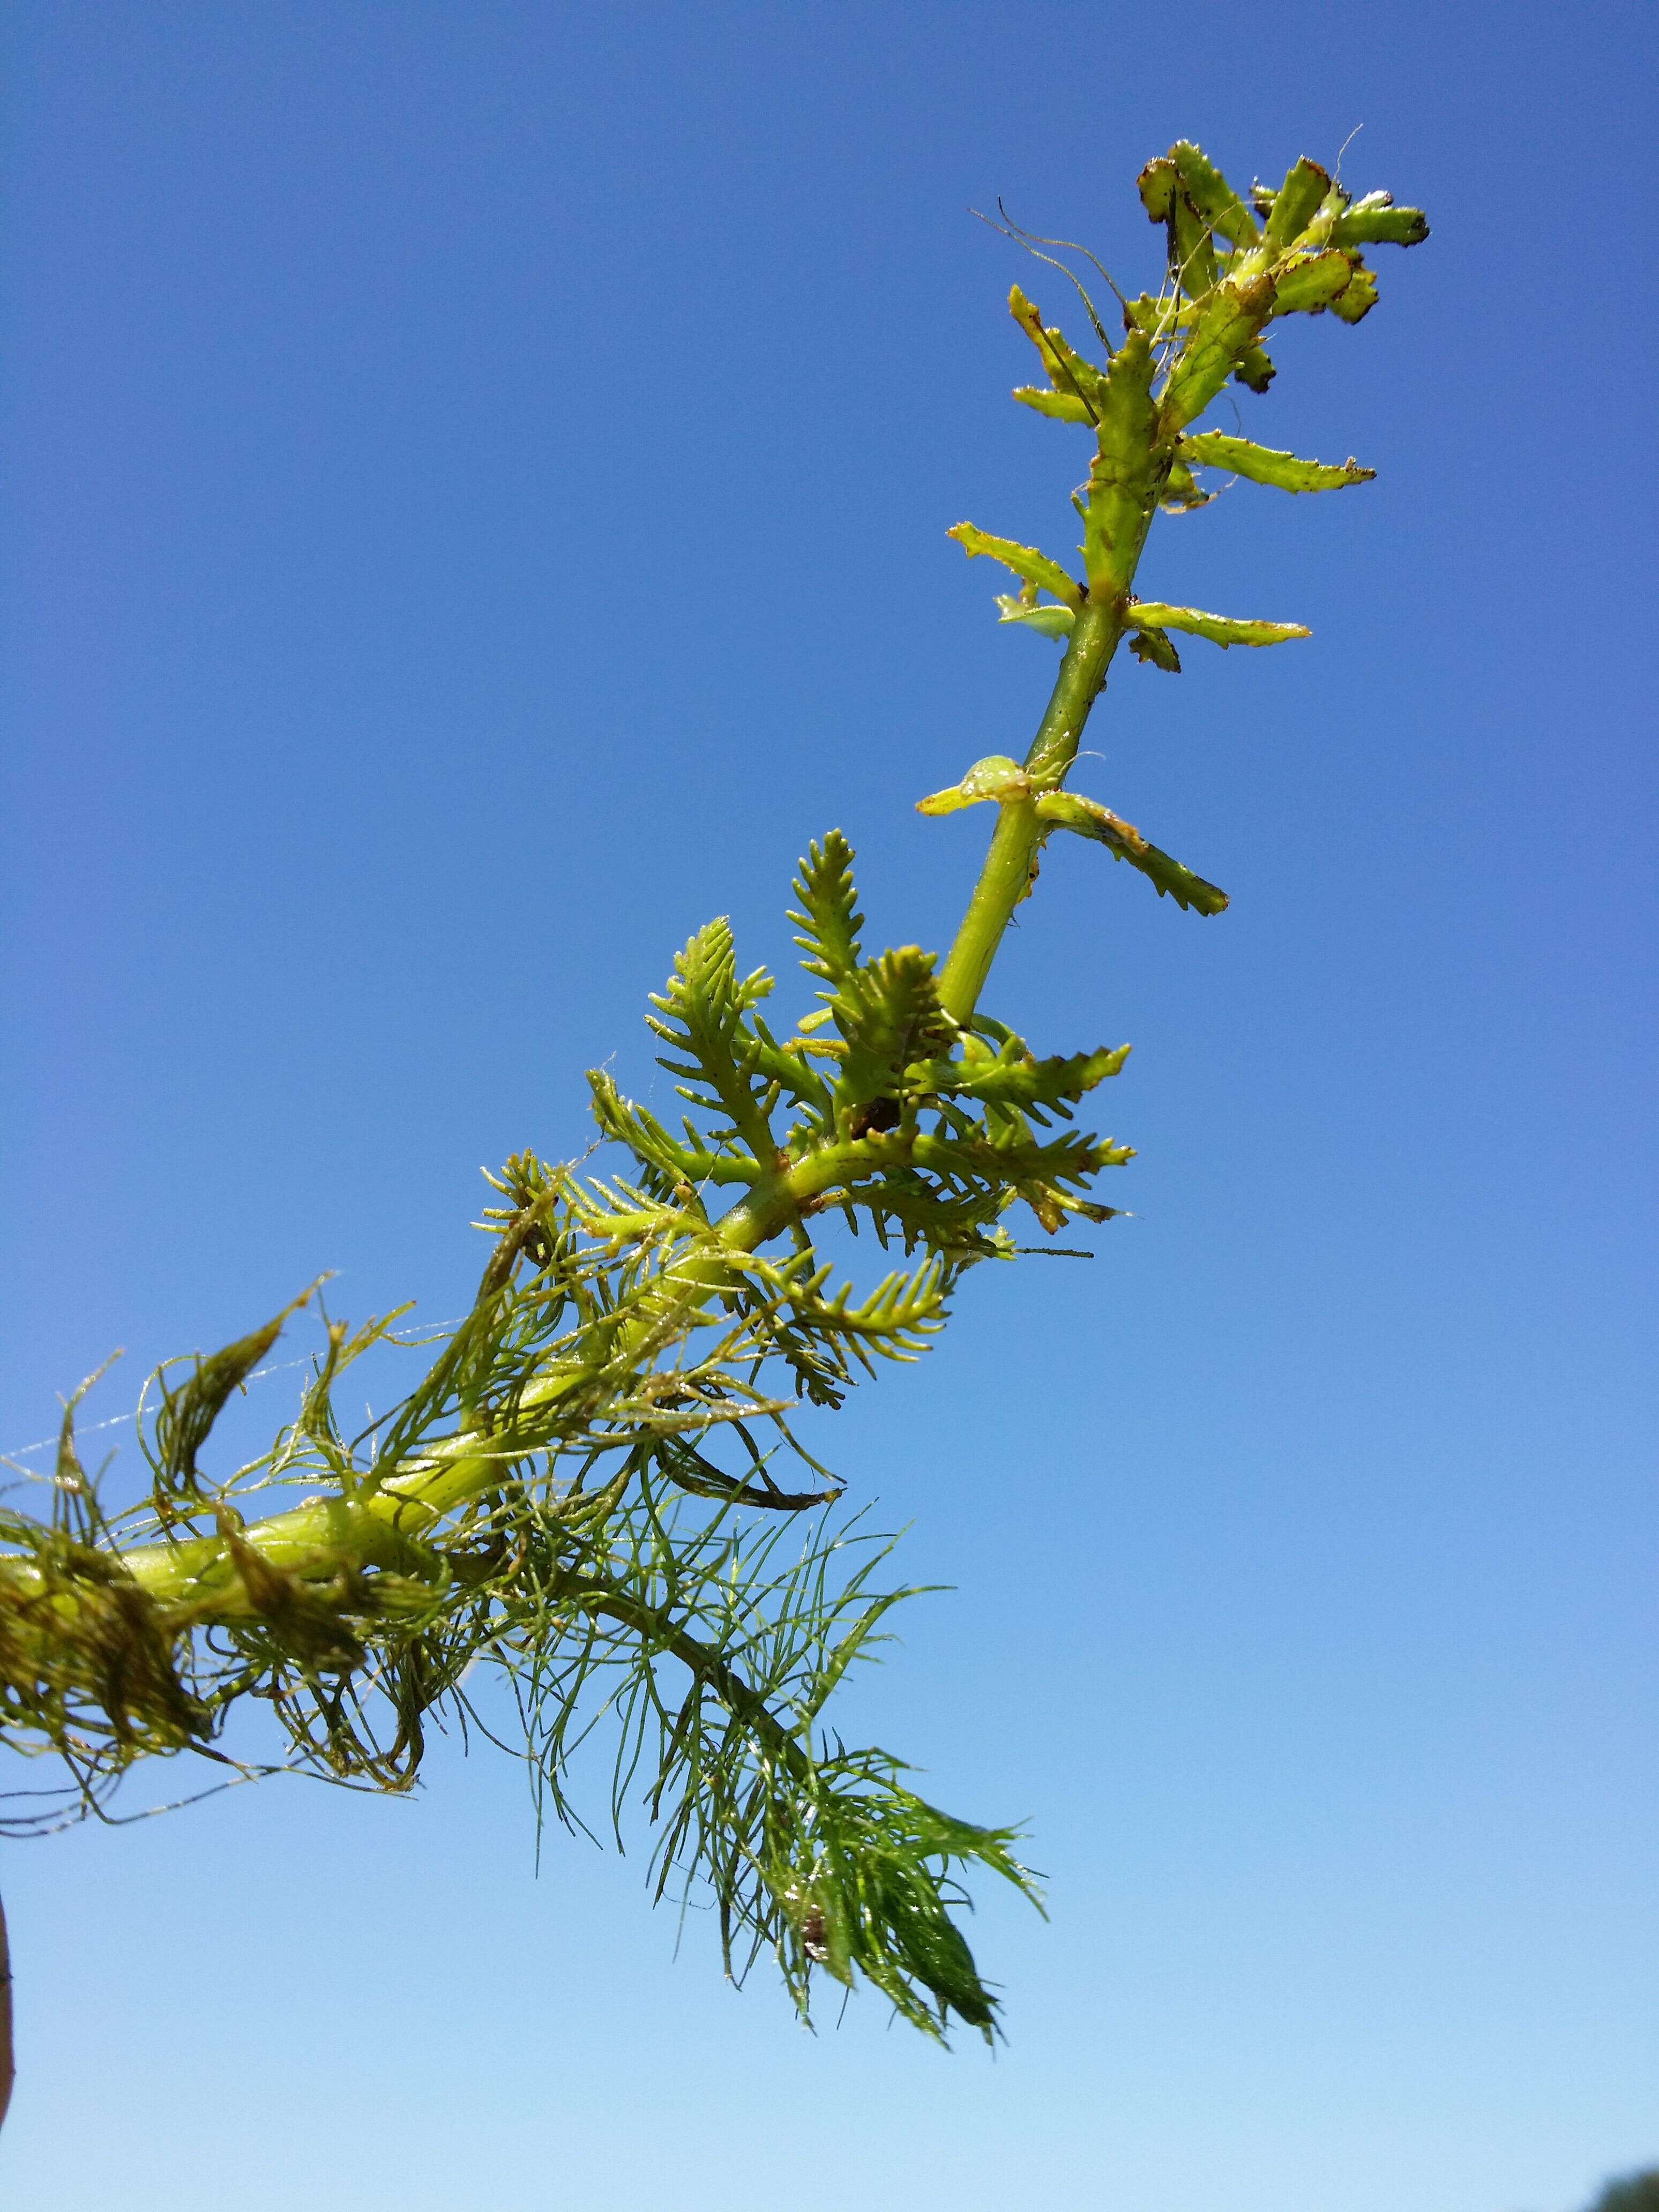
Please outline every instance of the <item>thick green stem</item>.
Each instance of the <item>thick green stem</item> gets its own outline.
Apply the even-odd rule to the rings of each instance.
[[[1030,796],[1005,802],[975,889],[939,976],[940,1001],[959,1024],[970,1018],[1014,909],[1030,891],[1045,831]],[[1059,787],[1077,756],[1081,733],[1124,629],[1122,598],[1107,604],[1088,599],[1077,615],[1050,701],[1024,762],[1026,777],[1039,790]]]
[[[343,1567],[419,1568],[404,1540],[424,1538],[441,1519],[500,1486],[509,1445],[501,1439],[461,1433],[423,1449],[416,1464],[356,1499],[319,1498],[247,1526],[240,1540],[280,1573],[327,1577]],[[258,1611],[223,1537],[212,1535],[137,1547],[122,1553],[122,1564],[151,1597],[164,1604],[198,1606],[206,1618],[243,1620]],[[774,1176],[720,1223],[720,1243],[729,1252],[751,1251],[781,1231],[819,1193],[825,1177],[799,1170]],[[694,1310],[731,1285],[730,1274],[717,1252],[690,1256],[676,1271],[678,1289],[653,1322],[649,1334],[672,1337]],[[530,1384],[520,1404],[523,1413],[534,1413],[580,1389],[592,1376],[578,1372],[547,1376]],[[841,1147],[842,1172],[854,1172],[877,1148],[868,1144]],[[650,1350],[644,1340],[629,1348],[638,1356]]]

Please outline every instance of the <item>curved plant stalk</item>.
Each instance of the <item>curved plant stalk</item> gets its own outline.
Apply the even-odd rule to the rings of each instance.
[[[614,1747],[611,1822],[641,1800],[656,1827],[655,1883],[712,1893],[732,1973],[769,1952],[805,2016],[815,1967],[848,1986],[861,1973],[915,2027],[941,2034],[954,2018],[992,2035],[997,2010],[952,1916],[975,1868],[1036,1895],[1011,1831],[957,1820],[910,1791],[890,1753],[847,1747],[823,1713],[848,1667],[872,1654],[903,1589],[874,1585],[888,1548],[836,1514],[839,1492],[794,1433],[801,1409],[833,1409],[861,1373],[926,1349],[972,1267],[1015,1255],[1008,1209],[1024,1204],[1047,1233],[1115,1212],[1091,1193],[1131,1148],[1076,1127],[1075,1109],[1124,1064],[1126,1046],[1045,1057],[978,1007],[1003,934],[1056,830],[1093,839],[1190,912],[1219,914],[1226,896],[1099,803],[1062,788],[1118,646],[1178,672],[1176,635],[1255,647],[1307,635],[1301,627],[1135,600],[1135,570],[1156,513],[1203,505],[1212,469],[1300,493],[1369,477],[1192,428],[1231,377],[1260,391],[1273,373],[1262,337],[1293,312],[1360,319],[1376,294],[1360,248],[1425,236],[1422,217],[1376,195],[1355,203],[1311,161],[1244,199],[1186,143],[1142,172],[1140,198],[1169,241],[1164,284],[1124,306],[1124,338],[1103,364],[1075,351],[1016,287],[1010,303],[1047,379],[1017,398],[1091,435],[1079,568],[963,523],[952,535],[1018,579],[1001,617],[1063,643],[1058,679],[1026,757],[984,759],[921,809],[997,808],[988,857],[945,960],[905,945],[866,957],[847,841],[832,831],[801,862],[793,918],[819,1008],[781,1033],[761,1013],[772,979],[739,972],[728,924],[713,921],[686,945],[649,1018],[689,1111],[677,1132],[592,1074],[593,1120],[629,1164],[605,1179],[524,1152],[493,1177],[492,1249],[472,1310],[395,1409],[353,1441],[335,1410],[340,1379],[357,1359],[408,1342],[397,1314],[353,1331],[331,1319],[297,1416],[256,1461],[224,1477],[202,1467],[217,1418],[313,1291],[245,1339],[159,1371],[140,1411],[150,1484],[140,1504],[112,1515],[76,1455],[74,1398],[64,1414],[50,1515],[0,1510],[0,1721],[12,1745],[57,1753],[89,1811],[140,1756],[189,1750],[223,1760],[227,1717],[262,1699],[287,1737],[286,1762],[360,1787],[407,1789],[434,1718],[500,1731],[500,1711],[471,1686],[478,1662],[503,1680],[540,1807],[575,1825],[569,1761],[599,1726]],[[838,1287],[814,1236],[832,1215],[903,1260],[869,1291]]]

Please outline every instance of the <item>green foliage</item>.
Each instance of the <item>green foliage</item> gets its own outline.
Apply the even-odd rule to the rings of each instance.
[[[1135,631],[1167,633],[1170,629],[1196,635],[1225,647],[1237,644],[1256,647],[1309,637],[1310,631],[1302,624],[1216,616],[1201,611],[1148,601],[1131,603],[1123,612],[1126,623]]]
[[[831,987],[817,995],[827,1000],[857,971],[861,956],[859,934],[864,918],[856,911],[856,896],[852,872],[853,849],[839,830],[834,830],[820,844],[811,844],[793,887],[805,911],[791,911],[788,918],[799,924],[803,933],[794,940],[803,951],[805,969]]]
[[[1034,592],[1018,595],[1002,594],[996,597],[1000,622],[1023,624],[1042,635],[1061,641],[1070,637],[1075,623],[1075,610],[1070,604],[1053,605],[1038,602]]]
[[[1136,827],[1092,800],[1066,791],[1046,794],[1037,804],[1042,821],[1104,844],[1116,860],[1126,861],[1151,881],[1160,896],[1170,896],[1181,908],[1213,916],[1224,910],[1230,902],[1226,894],[1148,842]]]
[[[1157,666],[1167,673],[1178,674],[1182,672],[1182,664],[1178,650],[1164,629],[1155,626],[1137,626],[1130,632],[1129,643],[1132,656],[1145,664]]]
[[[1330,230],[1334,243],[1346,246],[1387,243],[1407,247],[1426,240],[1430,228],[1421,210],[1395,207],[1390,195],[1381,191],[1369,194],[1335,216]]]
[[[1374,480],[1376,471],[1361,467],[1353,460],[1334,465],[1304,460],[1290,453],[1259,446],[1249,441],[1214,430],[1185,435],[1180,440],[1180,453],[1186,464],[1213,468],[1294,493],[1341,488]]]
[[[965,522],[955,526],[947,534],[961,542],[969,557],[989,555],[1033,586],[1046,589],[1066,605],[1076,607],[1083,594],[1062,566],[1035,549],[1021,546],[1010,540],[992,537]]]
[[[1141,202],[1166,234],[1162,289],[1127,301],[1116,349],[1079,282],[1105,363],[1077,351],[1016,286],[1009,303],[1048,380],[1015,397],[1093,438],[1081,511],[1083,580],[1039,550],[959,523],[951,534],[1020,579],[1000,616],[1062,641],[1060,676],[1025,760],[992,754],[919,811],[997,810],[990,854],[945,960],[904,942],[866,956],[848,842],[833,830],[800,862],[791,920],[819,1006],[786,1035],[767,1026],[768,974],[740,971],[730,924],[714,920],[686,943],[647,1018],[685,1111],[676,1131],[599,1070],[589,1075],[595,1129],[619,1164],[608,1175],[520,1152],[493,1178],[489,1253],[471,1313],[434,1346],[394,1312],[353,1331],[330,1317],[296,1415],[251,1462],[212,1472],[216,1423],[296,1308],[210,1356],[164,1366],[140,1407],[148,1491],[114,1513],[79,1462],[70,1401],[47,1510],[0,1507],[0,1729],[9,1745],[65,1762],[72,1810],[100,1812],[137,1759],[190,1749],[241,1774],[226,1748],[228,1720],[253,1700],[277,1726],[283,1763],[359,1788],[410,1788],[433,1725],[499,1734],[508,1712],[543,1814],[580,1827],[574,1760],[597,1730],[611,1743],[610,1825],[652,1824],[655,1891],[712,1899],[732,1975],[770,1956],[804,2016],[817,1975],[872,1984],[918,2028],[994,2030],[996,2009],[953,1917],[976,1869],[1035,1894],[1012,1831],[958,1820],[915,1795],[891,1753],[847,1747],[823,1714],[851,1666],[874,1655],[906,1586],[876,1587],[890,1547],[864,1534],[804,1433],[879,1363],[914,1361],[934,1339],[971,1268],[1018,1254],[1008,1218],[1022,1206],[1044,1232],[1112,1218],[1097,1183],[1132,1148],[1078,1127],[1076,1113],[1125,1063],[1125,1045],[1042,1055],[978,1004],[1002,936],[1058,830],[1101,843],[1184,909],[1218,915],[1227,897],[1099,803],[1061,788],[1119,642],[1168,673],[1181,670],[1171,632],[1255,647],[1307,631],[1134,599],[1133,580],[1153,515],[1206,503],[1196,470],[1217,470],[1301,492],[1366,477],[1191,425],[1231,377],[1261,390],[1273,374],[1261,336],[1291,312],[1363,315],[1376,295],[1360,248],[1425,236],[1422,218],[1376,194],[1355,203],[1313,162],[1297,162],[1279,190],[1240,197],[1195,146],[1182,141],[1141,173]],[[339,1415],[339,1390],[359,1361],[407,1359],[431,1354],[406,1395],[355,1437]],[[869,1231],[906,1260],[867,1287],[838,1281],[825,1224]],[[52,1825],[34,1800],[12,1827]]]

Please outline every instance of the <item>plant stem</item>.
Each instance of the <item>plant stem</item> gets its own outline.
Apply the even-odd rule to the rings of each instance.
[[[1024,765],[1034,792],[1002,804],[991,845],[958,932],[939,975],[939,996],[947,1012],[961,1024],[969,1020],[1015,908],[1030,893],[1046,830],[1036,812],[1035,792],[1059,787],[1075,758],[1085,724],[1122,634],[1127,590],[1109,602],[1088,599],[1077,615],[1052,695]]]

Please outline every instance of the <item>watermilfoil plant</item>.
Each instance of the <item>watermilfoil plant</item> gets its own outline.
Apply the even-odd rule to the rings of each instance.
[[[1178,672],[1181,639],[1260,647],[1307,635],[1296,623],[1225,617],[1134,597],[1136,568],[1158,511],[1201,507],[1218,473],[1301,493],[1358,484],[1369,471],[1304,460],[1199,422],[1231,380],[1266,389],[1273,325],[1298,313],[1360,321],[1377,297],[1366,251],[1425,237],[1424,217],[1377,193],[1355,200],[1311,160],[1243,196],[1187,142],[1141,172],[1140,199],[1168,240],[1160,289],[1118,300],[1115,340],[1073,272],[1102,356],[1076,349],[1016,287],[1010,305],[1042,370],[1015,398],[1090,440],[1078,563],[958,524],[951,535],[1012,573],[1001,619],[1060,642],[1059,677],[1028,751],[981,760],[921,810],[994,809],[989,850],[949,951],[865,948],[848,842],[832,830],[800,862],[793,920],[820,1006],[787,1034],[765,1018],[771,978],[743,970],[724,920],[691,938],[647,1017],[688,1110],[675,1129],[592,1074],[597,1130],[626,1160],[609,1176],[521,1152],[495,1176],[490,1253],[473,1306],[392,1412],[353,1438],[336,1408],[344,1373],[373,1348],[409,1343],[400,1313],[353,1328],[332,1318],[296,1415],[254,1462],[227,1474],[207,1467],[218,1415],[267,1354],[293,1307],[224,1349],[159,1370],[138,1417],[150,1480],[139,1504],[110,1509],[76,1454],[74,1398],[64,1413],[49,1510],[0,1510],[0,1721],[9,1744],[65,1761],[79,1810],[97,1810],[137,1759],[191,1751],[222,1759],[227,1717],[257,1698],[286,1734],[285,1762],[356,1785],[403,1790],[416,1778],[428,1723],[463,1715],[498,1733],[499,1700],[480,1714],[476,1662],[506,1678],[539,1802],[573,1823],[569,1760],[596,1725],[615,1742],[611,1819],[638,1797],[655,1826],[655,1888],[696,1885],[714,1902],[729,1972],[770,1954],[804,2015],[817,1969],[844,1985],[867,1978],[918,2028],[994,2030],[996,2008],[952,1915],[976,1869],[1032,1891],[1011,1831],[955,1819],[915,1793],[892,1753],[847,1747],[826,1717],[836,1687],[906,1591],[877,1585],[886,1550],[836,1515],[839,1490],[798,1434],[802,1408],[834,1408],[865,1370],[923,1350],[974,1267],[1016,1255],[1010,1209],[1024,1208],[1045,1232],[1111,1216],[1101,1185],[1131,1147],[1080,1128],[1077,1112],[1124,1065],[1126,1046],[1042,1055],[981,1005],[1003,936],[1056,832],[1091,838],[1187,911],[1218,915],[1225,895],[1066,780],[1117,648]],[[827,1219],[870,1230],[894,1264],[872,1286],[838,1286],[818,1241]]]

